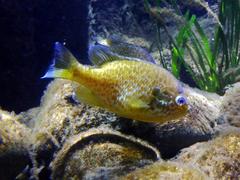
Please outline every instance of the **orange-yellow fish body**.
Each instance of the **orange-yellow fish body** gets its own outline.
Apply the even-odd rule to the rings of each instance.
[[[105,63],[99,67],[85,66],[77,62],[71,54],[64,47],[59,44],[56,44],[59,52],[64,53],[58,57],[59,59],[55,58],[55,66],[50,68],[44,77],[56,77],[68,79],[77,82],[79,85],[76,93],[79,100],[88,104],[101,107],[113,112],[121,116],[132,119],[149,122],[157,122],[161,123],[178,118],[186,114],[188,108],[182,90],[181,86],[174,76],[164,69],[154,64],[142,61],[132,61],[123,59]]]

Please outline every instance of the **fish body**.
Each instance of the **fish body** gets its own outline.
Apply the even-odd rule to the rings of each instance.
[[[76,91],[77,96],[79,100],[90,105],[99,106],[126,118],[148,122],[157,122],[161,123],[178,118],[186,114],[188,107],[180,84],[171,73],[157,65],[152,63],[141,61],[132,61],[123,59],[107,62],[102,65],[97,67],[91,66],[87,66],[80,64],[66,48],[60,44],[58,42],[55,47],[56,50],[54,63],[44,77],[65,78],[77,82],[79,85]]]

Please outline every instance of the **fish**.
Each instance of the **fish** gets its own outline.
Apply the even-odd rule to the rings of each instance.
[[[92,106],[98,106],[116,114],[121,117],[146,122],[164,123],[181,117],[187,114],[188,108],[187,99],[184,94],[184,90],[180,82],[168,71],[156,64],[141,60],[135,60],[112,58],[110,54],[99,55],[98,57],[103,59],[104,63],[98,66],[94,66],[84,65],[78,62],[78,61],[68,49],[60,43],[56,41],[55,46],[55,51],[53,61],[45,75],[41,78],[58,78],[65,79],[76,82],[78,85],[75,92],[76,96],[79,101]]]

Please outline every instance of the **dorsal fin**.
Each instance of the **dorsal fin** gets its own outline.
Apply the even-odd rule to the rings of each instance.
[[[109,47],[104,45],[98,44],[99,45],[94,45],[90,47],[88,54],[89,58],[92,63],[93,64],[99,66],[104,64],[108,62],[123,60],[137,61],[141,61],[140,59],[128,57],[122,56],[118,54],[111,51]]]
[[[100,66],[99,65],[105,64],[103,63],[114,61],[116,58],[111,53],[108,47],[100,44],[96,45],[94,45],[90,47],[88,54],[89,58],[92,63],[92,64]]]
[[[109,48],[112,53],[115,53],[121,56],[132,58],[136,58],[140,60],[145,61],[156,64],[155,60],[153,58],[149,52],[144,48],[140,46],[133,44],[128,43],[123,41],[120,36],[116,35],[111,35],[106,39],[108,46],[109,44]]]

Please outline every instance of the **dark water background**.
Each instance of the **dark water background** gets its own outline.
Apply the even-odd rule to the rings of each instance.
[[[88,9],[87,10],[88,0],[72,0],[71,2],[66,0],[40,0],[42,1],[24,0],[19,1],[17,0],[2,0],[0,3],[0,105],[3,109],[18,112],[25,110],[31,107],[38,106],[44,90],[49,81],[50,80],[42,80],[39,78],[43,75],[51,61],[53,50],[53,44],[55,41],[66,42],[66,46],[73,52],[73,54],[83,61],[83,64],[87,59],[88,25],[87,17]]]
[[[42,94],[50,80],[41,80],[40,78],[47,69],[51,61],[53,50],[53,45],[55,41],[66,42],[66,46],[70,49],[73,54],[80,59],[82,63],[88,64],[87,54],[88,40],[88,28],[89,22],[87,17],[89,0],[74,0],[70,1],[64,0],[41,0],[36,1],[30,0],[1,0],[0,3],[0,105],[3,109],[11,111],[20,112],[39,105]],[[94,5],[101,9],[102,8],[107,10],[106,4],[111,0],[98,0]],[[192,9],[194,13],[200,16],[206,13],[203,9]],[[111,1],[120,5],[125,2],[124,0]],[[188,75],[183,73],[181,78],[186,79],[191,83],[190,79],[188,80]],[[216,0],[208,0],[209,4],[216,3]],[[143,16],[139,15],[139,18],[144,18]],[[138,11],[134,11],[138,16]],[[136,1],[132,0],[132,4]]]

